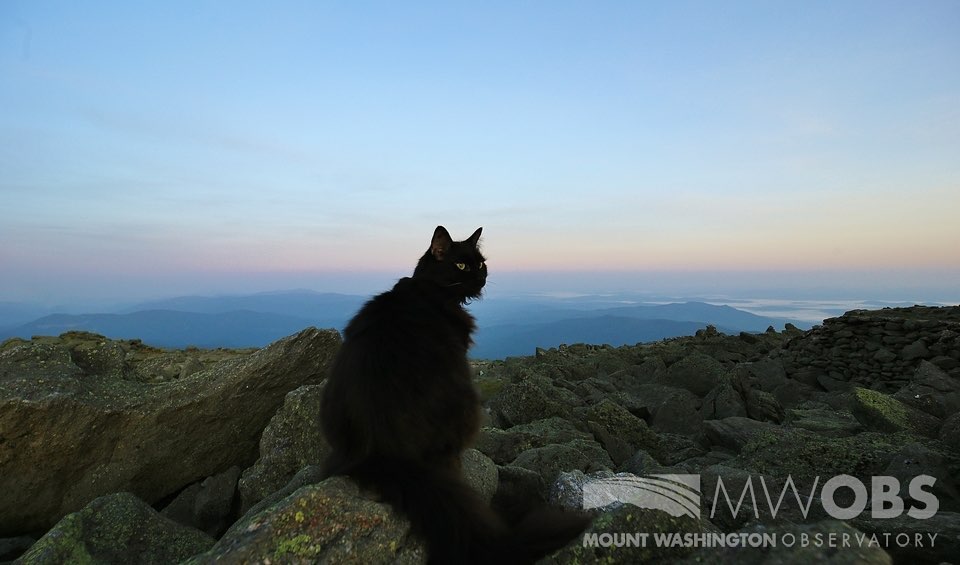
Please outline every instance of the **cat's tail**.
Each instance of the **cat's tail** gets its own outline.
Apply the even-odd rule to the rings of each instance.
[[[431,469],[407,460],[377,457],[338,471],[334,474],[348,474],[364,486],[376,490],[385,502],[407,517],[413,531],[426,542],[430,564],[465,563],[532,563],[566,545],[589,525],[589,518],[579,514],[548,508],[538,510],[525,517],[518,525],[509,528],[472,487],[466,484],[455,470]]]

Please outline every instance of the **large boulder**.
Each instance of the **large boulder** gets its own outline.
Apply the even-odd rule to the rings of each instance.
[[[237,485],[240,474],[240,468],[235,466],[222,473],[189,486],[162,510],[162,515],[175,521],[200,530],[215,538],[219,538],[238,516],[239,504],[239,496]]]
[[[120,379],[113,375],[89,374],[74,362],[65,346],[26,343],[0,351],[0,493],[0,536],[48,529],[66,514],[79,510],[100,495],[128,490],[151,505],[193,483],[237,465],[244,468],[255,460],[260,433],[281,404],[287,392],[303,384],[318,383],[325,377],[326,367],[340,345],[339,333],[310,328],[250,355],[238,357],[172,382],[152,385]]]
[[[626,409],[613,401],[606,399],[588,408],[585,414],[587,425],[597,440],[604,446],[616,466],[621,465],[632,457],[638,450],[643,449],[657,456],[661,449],[658,435],[648,427],[645,421],[633,415]]]
[[[528,469],[539,473],[546,484],[552,484],[560,472],[577,470],[588,472],[613,469],[615,467],[608,454],[599,443],[589,440],[574,440],[563,444],[554,444],[528,450],[521,453],[511,465]]]
[[[411,535],[408,521],[394,512],[389,506],[373,500],[371,494],[362,492],[353,481],[342,477],[334,477],[320,483],[303,487],[284,499],[252,516],[244,518],[242,527],[234,527],[209,551],[190,560],[190,564],[240,563],[424,563],[426,555],[424,546]]]
[[[720,383],[724,370],[723,365],[714,358],[699,352],[693,352],[669,367],[664,384],[688,390],[701,398],[705,396],[716,386]]]
[[[936,437],[942,424],[941,420],[902,402],[893,397],[874,390],[862,388],[854,388],[851,400],[851,411],[858,421],[869,429],[889,433],[906,432],[931,437]]]
[[[302,469],[309,465],[320,465],[330,449],[321,429],[320,414],[323,384],[303,386],[286,394],[283,404],[265,428],[260,440],[260,457],[254,465],[243,472],[239,485],[244,512],[271,493],[283,487]]]
[[[496,426],[506,428],[556,416],[563,417],[568,416],[572,405],[569,392],[554,386],[551,380],[542,376],[531,374],[505,385],[489,403],[490,413]]]
[[[122,565],[135,563],[160,565],[179,562],[209,549],[216,541],[200,531],[178,524],[160,515],[145,503],[129,493],[118,493],[95,499],[83,509],[64,518],[21,557],[19,563],[26,565],[56,563],[89,563]]]

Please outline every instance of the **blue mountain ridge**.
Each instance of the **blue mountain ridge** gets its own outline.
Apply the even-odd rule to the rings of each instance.
[[[182,297],[136,305],[124,312],[74,315],[52,314],[0,332],[0,338],[54,335],[73,330],[91,331],[115,339],[140,339],[149,344],[167,348],[199,347],[206,348],[232,348],[261,347],[309,326],[341,329],[369,297],[304,291],[293,291],[240,296],[212,297]],[[479,326],[471,356],[478,359],[495,359],[518,355],[532,355],[537,347],[554,347],[562,343],[585,343],[619,345],[639,343],[692,334],[710,323],[726,333],[759,332],[770,326],[782,328],[787,321],[759,316],[733,308],[700,302],[591,308],[571,308],[564,301],[542,302],[535,300],[511,299],[499,304],[478,302],[470,306]]]

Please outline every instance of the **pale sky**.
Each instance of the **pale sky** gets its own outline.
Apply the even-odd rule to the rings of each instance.
[[[496,273],[562,271],[608,281],[611,273],[753,272],[815,274],[818,284],[856,270],[861,281],[883,286],[883,273],[897,272],[898,283],[960,285],[960,4],[946,1],[380,2],[96,1],[0,0],[0,301],[170,294],[301,287],[345,291],[366,273],[409,273],[439,223],[462,239],[481,225],[493,281]],[[563,291],[562,278],[547,282]]]

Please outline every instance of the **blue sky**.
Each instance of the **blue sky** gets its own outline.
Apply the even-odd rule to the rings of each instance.
[[[650,285],[658,274],[724,272],[748,281],[765,272],[773,285],[787,273],[798,284],[960,286],[960,2],[665,2],[70,2],[3,0],[0,4],[0,266],[0,300],[64,300],[300,287],[349,291],[409,271],[438,223],[464,238],[482,224],[492,270],[530,286],[528,272],[577,272],[575,279],[604,285],[639,272]],[[545,279],[556,290],[565,290],[562,275]]]

